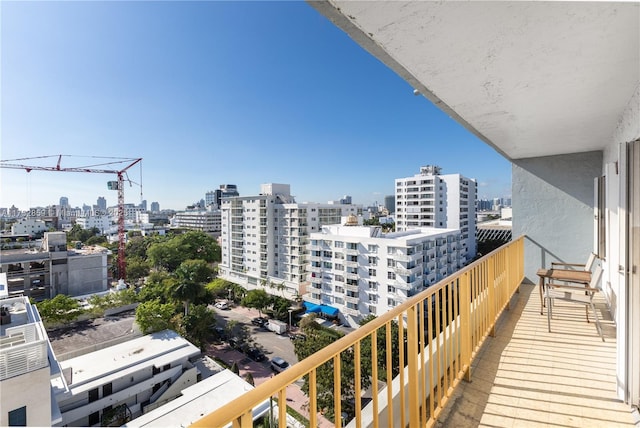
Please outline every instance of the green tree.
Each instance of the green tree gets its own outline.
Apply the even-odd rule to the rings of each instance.
[[[381,327],[376,330],[376,339],[378,375],[381,381],[387,381],[387,358],[386,335],[386,327]],[[397,322],[393,321],[391,325],[391,344],[392,378],[399,374],[399,330]],[[372,340],[370,336],[362,340],[361,351],[361,365],[363,373],[368,376],[372,374],[372,362],[371,360],[372,350],[371,346]],[[370,322],[376,318],[374,315],[370,315],[359,321],[361,326]]]
[[[99,245],[106,244],[107,240],[105,236],[92,236],[86,240],[86,244],[89,245]]]
[[[52,299],[42,301],[36,304],[38,311],[45,322],[54,324],[59,323],[68,323],[74,320],[84,312],[78,301],[64,294],[58,294]]]
[[[266,307],[270,305],[271,299],[269,295],[264,290],[260,289],[255,289],[247,292],[241,303],[243,306],[258,309],[260,316],[262,316],[262,312]]]
[[[228,281],[221,278],[217,278],[206,284],[205,288],[214,300],[222,298],[229,298],[230,292],[234,284]]]
[[[248,383],[253,386],[255,386],[255,382],[253,377],[251,373],[252,372],[247,372],[244,377],[244,380]]]
[[[205,293],[204,283],[208,281],[212,271],[204,260],[186,260],[176,269],[175,274],[176,283],[172,288],[170,292],[171,296],[183,302],[184,306],[185,316],[188,314],[189,304],[195,301],[199,298],[204,297]]]
[[[207,339],[211,333],[211,328],[215,325],[216,321],[215,313],[208,309],[206,305],[194,305],[188,315],[185,315],[182,321],[182,325],[187,339],[198,346],[203,350],[206,345]]]
[[[174,305],[167,303],[163,304],[158,300],[152,300],[141,303],[137,308],[135,318],[136,322],[144,334],[160,331],[167,329],[173,328],[172,319],[174,312]]]
[[[191,231],[175,236],[165,241],[156,242],[149,246],[147,253],[148,259],[153,266],[163,268],[171,272],[177,269],[182,262],[192,259],[203,260],[209,263],[215,262],[221,260],[220,249],[215,239],[202,232],[196,231]]]
[[[151,245],[147,251],[147,258],[151,265],[157,268],[166,270],[172,272],[177,268],[184,259],[183,259],[176,241],[171,240],[166,242],[158,242]]]
[[[141,279],[145,278],[150,272],[150,264],[145,260],[141,259],[137,257],[127,257],[127,279],[133,283],[137,283]]]
[[[170,274],[164,271],[152,271],[146,279],[145,285],[140,290],[138,297],[139,301],[144,301],[157,299],[163,303],[167,303],[170,299],[167,290],[173,285],[174,280]]]
[[[295,341],[294,350],[299,361],[326,347],[343,336],[343,334],[335,330],[320,327],[318,328],[311,327],[304,330],[308,339]],[[317,400],[318,406],[329,420],[334,420],[334,361],[332,359],[316,368],[317,378]],[[350,411],[355,398],[355,384],[354,379],[355,373],[353,349],[347,349],[340,354],[340,367],[341,379],[340,388],[342,400],[342,408]],[[369,376],[363,373],[361,377],[361,386],[364,390],[369,387],[371,380]],[[307,395],[309,391],[309,379],[307,374],[304,378],[302,389]]]

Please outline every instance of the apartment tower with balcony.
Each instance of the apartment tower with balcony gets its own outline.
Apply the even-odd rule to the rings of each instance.
[[[231,197],[222,199],[221,216],[222,229],[221,237],[222,260],[219,266],[219,273],[222,278],[240,284],[248,289],[264,288],[267,292],[289,298],[294,298],[304,293],[307,279],[306,250],[309,234],[320,230],[322,225],[339,223],[341,218],[350,214],[358,214],[361,209],[358,205],[344,204],[297,203],[290,192],[290,185],[270,183],[261,185],[261,194],[254,196]]]
[[[356,328],[360,320],[369,315],[380,315],[428,287],[458,270],[462,265],[460,231],[456,229],[423,228],[384,234],[379,226],[361,226],[356,216],[350,216],[340,225],[323,226],[320,232],[310,234],[309,275],[310,286],[303,299],[312,305],[324,305],[336,308],[342,321]]]
[[[420,168],[420,173],[410,177],[395,179],[396,216],[396,230],[401,231],[416,228],[433,227],[438,228],[461,229],[461,254],[464,258],[464,263],[473,259],[476,254],[475,231],[476,227],[475,218],[475,208],[477,196],[477,185],[475,180],[467,178],[459,174],[441,174],[440,166],[428,165]]]

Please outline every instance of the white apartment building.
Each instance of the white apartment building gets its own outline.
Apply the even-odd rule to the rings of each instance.
[[[309,272],[310,288],[303,298],[309,311],[315,305],[327,306],[337,309],[341,320],[353,327],[357,327],[360,320],[369,315],[380,315],[462,267],[464,259],[461,254],[461,244],[460,231],[456,229],[423,228],[383,234],[379,226],[361,226],[355,216],[351,216],[341,225],[323,226],[320,232],[310,234]]]
[[[221,228],[221,211],[217,209],[210,210],[198,210],[177,212],[170,221],[172,227],[178,227],[201,231],[215,237],[220,236]]]
[[[242,285],[249,289],[264,287],[265,291],[292,299],[304,293],[304,288],[307,278],[306,258],[305,254],[309,233],[318,232],[323,225],[339,223],[341,218],[350,214],[358,215],[362,207],[349,204],[296,203],[294,197],[290,193],[290,185],[270,183],[261,185],[261,193],[256,196],[231,197],[222,199],[222,225],[221,238],[222,260],[219,266],[219,275],[223,278]]]
[[[395,179],[396,213],[396,230],[400,231],[425,227],[460,229],[461,233],[461,254],[464,258],[464,264],[476,256],[476,248],[475,235],[476,231],[475,218],[475,210],[477,195],[477,185],[475,180],[467,178],[459,174],[441,174],[441,167],[429,165],[420,168],[420,173],[410,177]]]
[[[11,227],[11,235],[35,235],[42,232],[46,231],[48,227],[45,221],[41,219],[37,218],[29,217],[18,219]]]
[[[103,233],[108,230],[111,226],[111,221],[108,215],[87,215],[89,216],[77,217],[76,220],[76,224],[77,224],[84,229],[89,229],[96,228]]]

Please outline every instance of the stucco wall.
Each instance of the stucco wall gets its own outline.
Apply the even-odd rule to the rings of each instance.
[[[27,426],[51,426],[51,404],[50,366],[29,372],[22,375],[3,380],[0,384],[0,426],[8,426],[8,412],[26,405],[27,422]],[[2,393],[5,391],[11,393]]]
[[[513,210],[513,236],[526,235],[525,246],[525,277],[533,282],[538,282],[536,271],[542,267],[549,267],[552,261],[575,262],[584,262],[593,249],[594,193],[594,178],[601,174],[602,166],[602,152],[588,152],[574,154],[514,160],[512,168]]]
[[[96,254],[94,255],[87,255],[75,257],[69,257],[68,264],[68,273],[69,277],[68,294],[72,296],[78,296],[107,290],[108,286],[107,281],[107,258],[106,254]]]

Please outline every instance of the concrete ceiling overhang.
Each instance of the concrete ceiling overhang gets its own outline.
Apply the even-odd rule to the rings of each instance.
[[[362,46],[390,67],[439,107],[507,158],[512,159],[601,150],[611,141],[617,124],[640,82],[640,2],[543,2],[497,1],[493,2],[367,1],[331,1],[308,2]]]

